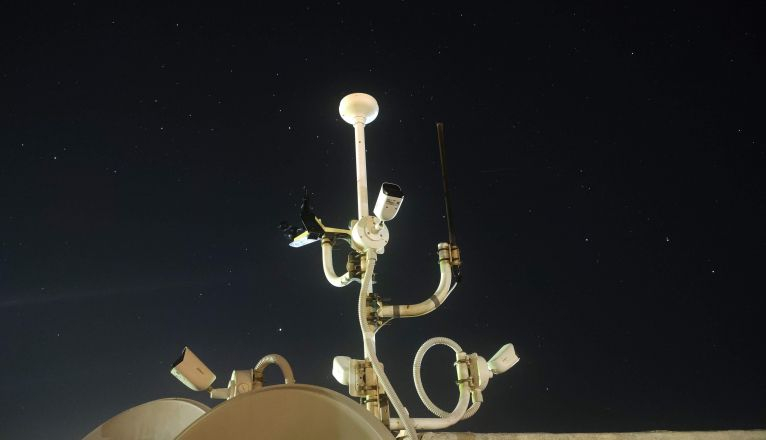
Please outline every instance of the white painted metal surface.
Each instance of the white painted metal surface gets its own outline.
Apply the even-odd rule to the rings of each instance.
[[[278,440],[282,439],[351,440],[367,439],[374,440],[393,440],[393,436],[383,424],[356,402],[332,390],[303,384],[269,386],[240,395],[217,406],[211,411],[196,421],[177,437],[178,440],[198,440],[221,439],[231,440],[260,439]]]
[[[211,409],[205,405],[189,399],[171,398],[157,400],[142,404],[124,411],[105,422],[87,435],[83,440],[172,440],[192,423]]]
[[[609,433],[474,433],[425,433],[421,440],[766,440],[766,430],[729,430],[727,431],[690,431],[684,432],[664,431]]]
[[[379,107],[377,102],[372,96],[362,93],[354,93],[344,97],[341,101],[339,107],[339,113],[343,120],[354,126],[355,142],[356,164],[357,181],[358,213],[359,219],[369,215],[367,184],[366,159],[366,149],[364,129],[365,125],[369,124],[375,120],[379,111]]]

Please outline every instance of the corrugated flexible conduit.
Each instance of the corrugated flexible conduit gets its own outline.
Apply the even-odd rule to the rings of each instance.
[[[370,360],[373,370],[377,376],[379,381],[389,400],[400,418],[402,426],[411,440],[418,440],[417,433],[410,419],[404,406],[386,376],[382,366],[377,358],[375,347],[373,330],[366,320],[366,306],[367,296],[371,282],[376,260],[376,256],[374,251],[368,251],[366,257],[367,261],[365,273],[362,278],[361,286],[358,304],[358,317],[360,326],[362,333],[365,352],[365,356]]]
[[[422,361],[427,351],[431,348],[437,345],[444,345],[450,347],[457,353],[463,351],[459,344],[453,340],[445,337],[434,337],[424,342],[416,353],[413,363],[413,378],[417,393],[424,405],[435,415],[442,418],[446,418],[455,413],[455,410],[451,413],[444,411],[431,401],[424,388],[421,377],[421,367]],[[459,420],[464,420],[474,415],[480,407],[481,402],[474,402],[465,412]]]

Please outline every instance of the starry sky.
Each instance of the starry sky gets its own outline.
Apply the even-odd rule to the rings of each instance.
[[[480,413],[452,429],[486,432],[765,428],[766,386],[762,348],[766,207],[762,3],[522,2],[495,4],[397,1],[367,4],[343,0],[311,3],[282,2],[201,8],[184,3],[119,7],[99,2],[20,3],[3,11],[0,29],[0,362],[0,438],[79,438],[120,410],[154,399],[177,396],[215,403],[177,382],[167,370],[186,344],[218,374],[221,387],[232,369],[251,368],[261,356],[276,351],[291,361],[297,381],[344,391],[330,376],[333,355],[363,356],[355,313],[357,288],[332,288],[323,277],[319,246],[291,249],[276,227],[282,219],[296,223],[304,186],[310,190],[316,212],[327,225],[342,227],[356,214],[353,130],[337,116],[338,101],[352,91],[376,96],[381,114],[367,129],[369,187],[372,200],[383,180],[398,183],[406,194],[399,216],[388,224],[392,240],[378,263],[376,291],[396,304],[418,302],[430,295],[437,284],[436,243],[447,240],[434,122],[444,121],[456,236],[463,253],[463,281],[442,308],[424,318],[396,321],[378,333],[378,354],[401,398],[414,416],[429,415],[415,395],[409,368],[416,349],[427,338],[443,335],[488,358],[505,342],[513,342],[522,361],[490,382]],[[456,400],[451,353],[435,348],[424,363],[425,385],[438,404],[450,408]],[[276,383],[279,373],[267,372],[267,382]]]

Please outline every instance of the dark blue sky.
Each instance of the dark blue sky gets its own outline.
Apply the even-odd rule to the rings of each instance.
[[[355,315],[356,288],[334,289],[323,279],[318,246],[290,249],[275,226],[282,220],[296,221],[303,186],[310,188],[317,213],[328,225],[343,226],[356,214],[352,129],[337,117],[338,101],[349,92],[370,92],[380,103],[380,116],[367,130],[370,197],[384,180],[399,183],[407,195],[400,214],[390,223],[391,241],[377,267],[380,294],[399,304],[419,301],[430,295],[437,282],[436,243],[446,240],[434,122],[445,121],[456,230],[464,261],[464,281],[440,310],[424,318],[394,322],[378,334],[379,358],[412,414],[427,416],[411,385],[410,364],[418,345],[432,336],[451,336],[467,350],[489,357],[506,341],[514,342],[522,362],[491,382],[478,415],[452,429],[482,432],[764,428],[766,384],[761,348],[766,210],[762,3],[707,4],[667,2],[468,4],[453,7],[443,2],[340,2],[195,8],[185,4],[114,7],[94,2],[17,5],[0,18],[0,307],[0,438],[78,438],[120,410],[158,397],[183,396],[214,403],[187,390],[167,372],[182,346],[189,344],[224,381],[232,369],[250,368],[262,355],[277,351],[291,361],[298,381],[344,391],[330,376],[334,355],[362,356],[362,347]],[[425,384],[444,408],[455,401],[450,354],[436,350],[425,362]]]

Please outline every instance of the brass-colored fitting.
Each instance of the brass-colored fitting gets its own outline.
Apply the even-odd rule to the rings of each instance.
[[[360,278],[363,270],[363,262],[360,254],[354,251],[353,251],[348,254],[346,266],[346,270],[355,278]]]
[[[452,266],[454,266],[458,267],[462,264],[459,247],[456,245],[450,245],[451,249],[450,254],[450,261]]]
[[[441,261],[450,260],[450,245],[447,243],[439,243],[437,246],[438,261],[441,262]]]
[[[456,383],[459,384],[468,382],[470,387],[470,379],[469,369],[468,365],[470,361],[469,357],[463,352],[459,352],[461,353],[456,353],[456,360],[454,364],[456,371],[457,379]]]

